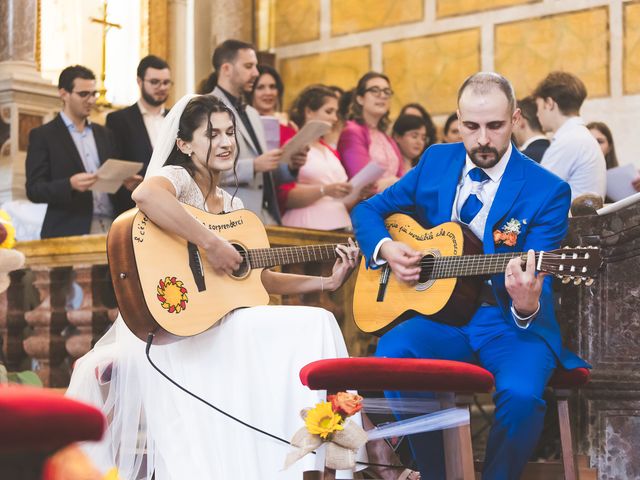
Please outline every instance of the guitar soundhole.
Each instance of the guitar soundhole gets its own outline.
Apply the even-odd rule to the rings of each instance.
[[[243,259],[241,264],[240,264],[239,268],[232,273],[232,277],[239,279],[246,277],[250,272],[251,268],[249,262],[249,257],[247,249],[243,245],[232,243],[232,246],[239,252]]]
[[[434,265],[435,256],[432,254],[428,254],[421,258],[421,271],[419,279],[419,283],[425,283],[431,280],[433,271]]]

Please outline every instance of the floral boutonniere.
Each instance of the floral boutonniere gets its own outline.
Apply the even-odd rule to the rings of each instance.
[[[515,246],[517,241],[518,236],[520,233],[522,224],[526,224],[526,220],[523,220],[522,223],[518,220],[512,217],[501,229],[496,229],[493,233],[494,242],[496,246],[503,244],[507,246]]]

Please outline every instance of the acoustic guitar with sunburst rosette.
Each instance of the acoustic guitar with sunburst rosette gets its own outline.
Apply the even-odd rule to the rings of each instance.
[[[490,254],[483,254],[482,243],[467,227],[455,222],[448,222],[427,230],[409,216],[402,214],[395,214],[385,218],[385,224],[392,239],[406,244],[423,255],[420,262],[421,272],[418,282],[414,285],[401,282],[394,276],[388,264],[378,269],[366,268],[365,262],[361,262],[357,276],[354,295],[353,312],[356,324],[364,332],[380,335],[398,323],[418,313],[440,322],[463,326],[468,322],[478,306],[478,300],[483,281],[490,275],[503,272],[511,259],[519,257],[524,268],[528,252],[514,252]],[[602,264],[599,248],[590,246],[535,252],[535,262],[537,271],[549,273],[561,279],[565,283],[570,283],[591,285]]]
[[[114,221],[107,238],[108,263],[120,313],[129,329],[139,338],[146,341],[149,333],[155,333],[155,343],[166,343],[205,331],[234,309],[269,304],[269,296],[261,280],[262,269],[280,265],[336,260],[336,244],[328,244],[271,248],[264,225],[253,212],[243,209],[224,214],[214,214],[183,204],[186,211],[208,228],[227,240],[240,253],[242,260],[240,267],[230,275],[216,273],[207,261],[205,252],[183,238],[162,229],[137,209],[128,210]]]

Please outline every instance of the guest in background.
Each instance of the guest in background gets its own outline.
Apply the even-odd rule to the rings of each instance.
[[[335,151],[322,138],[311,145],[305,165],[299,169],[297,182],[281,186],[281,190],[287,191],[286,200],[286,209],[281,222],[286,226],[318,229],[323,230],[351,229],[349,211],[356,201],[347,204],[342,200],[351,192],[352,186],[348,182],[347,175]],[[307,121],[318,120],[335,124],[338,120],[338,99],[333,91],[323,85],[313,85],[304,89],[294,102],[290,111],[290,117],[301,129]]]
[[[328,85],[327,87],[335,93],[339,102],[341,97],[345,93],[344,89],[336,85]]]
[[[422,117],[411,114],[405,114],[398,117],[394,124],[392,129],[393,133],[392,135],[398,146],[403,158],[403,169],[405,173],[407,172],[417,164],[422,154],[427,147],[428,137],[427,128]]]
[[[587,91],[583,82],[572,73],[558,71],[549,73],[538,85],[532,95],[536,101],[538,118],[544,132],[553,132],[553,138],[541,161],[541,165],[569,183],[572,193],[572,200],[581,195],[589,193],[599,195],[604,199],[606,192],[606,166],[603,154],[597,142],[590,133],[580,115],[580,109],[587,96]]]
[[[289,120],[285,114],[281,111],[284,91],[284,85],[279,74],[273,67],[266,65],[258,65],[257,67],[259,74],[253,85],[251,92],[247,95],[249,104],[255,108],[261,116],[269,116],[277,118],[280,122],[279,137],[279,146],[283,145],[296,134],[296,128]]]
[[[390,100],[393,94],[388,77],[383,74],[375,72],[368,72],[358,82],[351,102],[349,118],[343,130],[338,143],[338,150],[348,176],[350,179],[372,160],[385,169],[384,176],[376,183],[378,192],[395,183],[402,174],[403,170],[402,157],[396,144],[386,133],[389,123]]]
[[[342,116],[340,106],[343,101],[343,97],[345,96],[345,92],[340,86],[332,85],[327,87],[335,93],[338,101],[338,110],[337,115],[338,121],[334,125],[330,132],[324,136],[324,141],[330,146],[335,149],[337,148],[337,144],[341,133],[346,121],[346,114]],[[348,110],[348,102],[347,104],[347,112]]]
[[[84,66],[76,65],[65,68],[60,74],[58,83],[59,95],[63,103],[62,111],[51,121],[30,131],[26,162],[26,195],[32,202],[48,204],[41,231],[41,239],[95,233],[107,233],[113,219],[114,211],[112,200],[109,194],[90,190],[97,180],[96,171],[105,160],[115,155],[114,143],[109,130],[88,120],[97,97],[96,82],[94,73]]]
[[[619,166],[614,143],[611,131],[605,123],[601,122],[592,122],[586,125],[590,132],[599,144],[605,159],[607,170],[611,168]]]
[[[338,117],[344,125],[348,119],[349,115],[350,107],[352,101],[355,88],[346,91],[339,97],[338,102]]]
[[[592,122],[587,125],[587,127],[598,143],[604,155],[607,169],[613,168],[619,166],[612,134],[608,126],[602,122]],[[640,173],[631,183],[636,191],[640,192]]]
[[[422,118],[426,128],[426,134],[427,136],[425,149],[433,144],[437,143],[437,129],[428,111],[419,103],[409,103],[402,107],[399,116],[400,117],[404,115],[414,115]]]
[[[460,133],[458,116],[456,112],[453,112],[447,119],[444,125],[443,134],[443,139],[442,143],[454,143],[462,141],[462,137]]]
[[[137,174],[125,180],[122,188],[116,193],[115,200],[116,215],[136,206],[131,199],[131,193],[141,182],[152,154],[153,147],[156,142],[160,125],[167,111],[165,106],[172,83],[169,65],[163,59],[149,54],[141,60],[137,68],[137,81],[140,91],[140,97],[137,102],[130,106],[121,110],[109,113],[106,118],[106,125],[111,131],[114,137],[118,152],[116,158],[144,163],[142,170]]]
[[[514,126],[513,133],[517,146],[521,152],[539,164],[544,153],[551,143],[544,134],[537,116],[537,106],[534,98],[530,96],[517,101],[517,105],[521,112],[521,117],[519,122]]]

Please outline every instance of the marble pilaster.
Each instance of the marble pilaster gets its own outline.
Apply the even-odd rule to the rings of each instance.
[[[32,128],[48,121],[60,105],[56,88],[42,78],[36,68],[35,59],[35,43],[37,12],[37,0],[5,0],[0,3],[0,204],[10,200],[25,199],[24,188],[24,164],[29,132]]]

